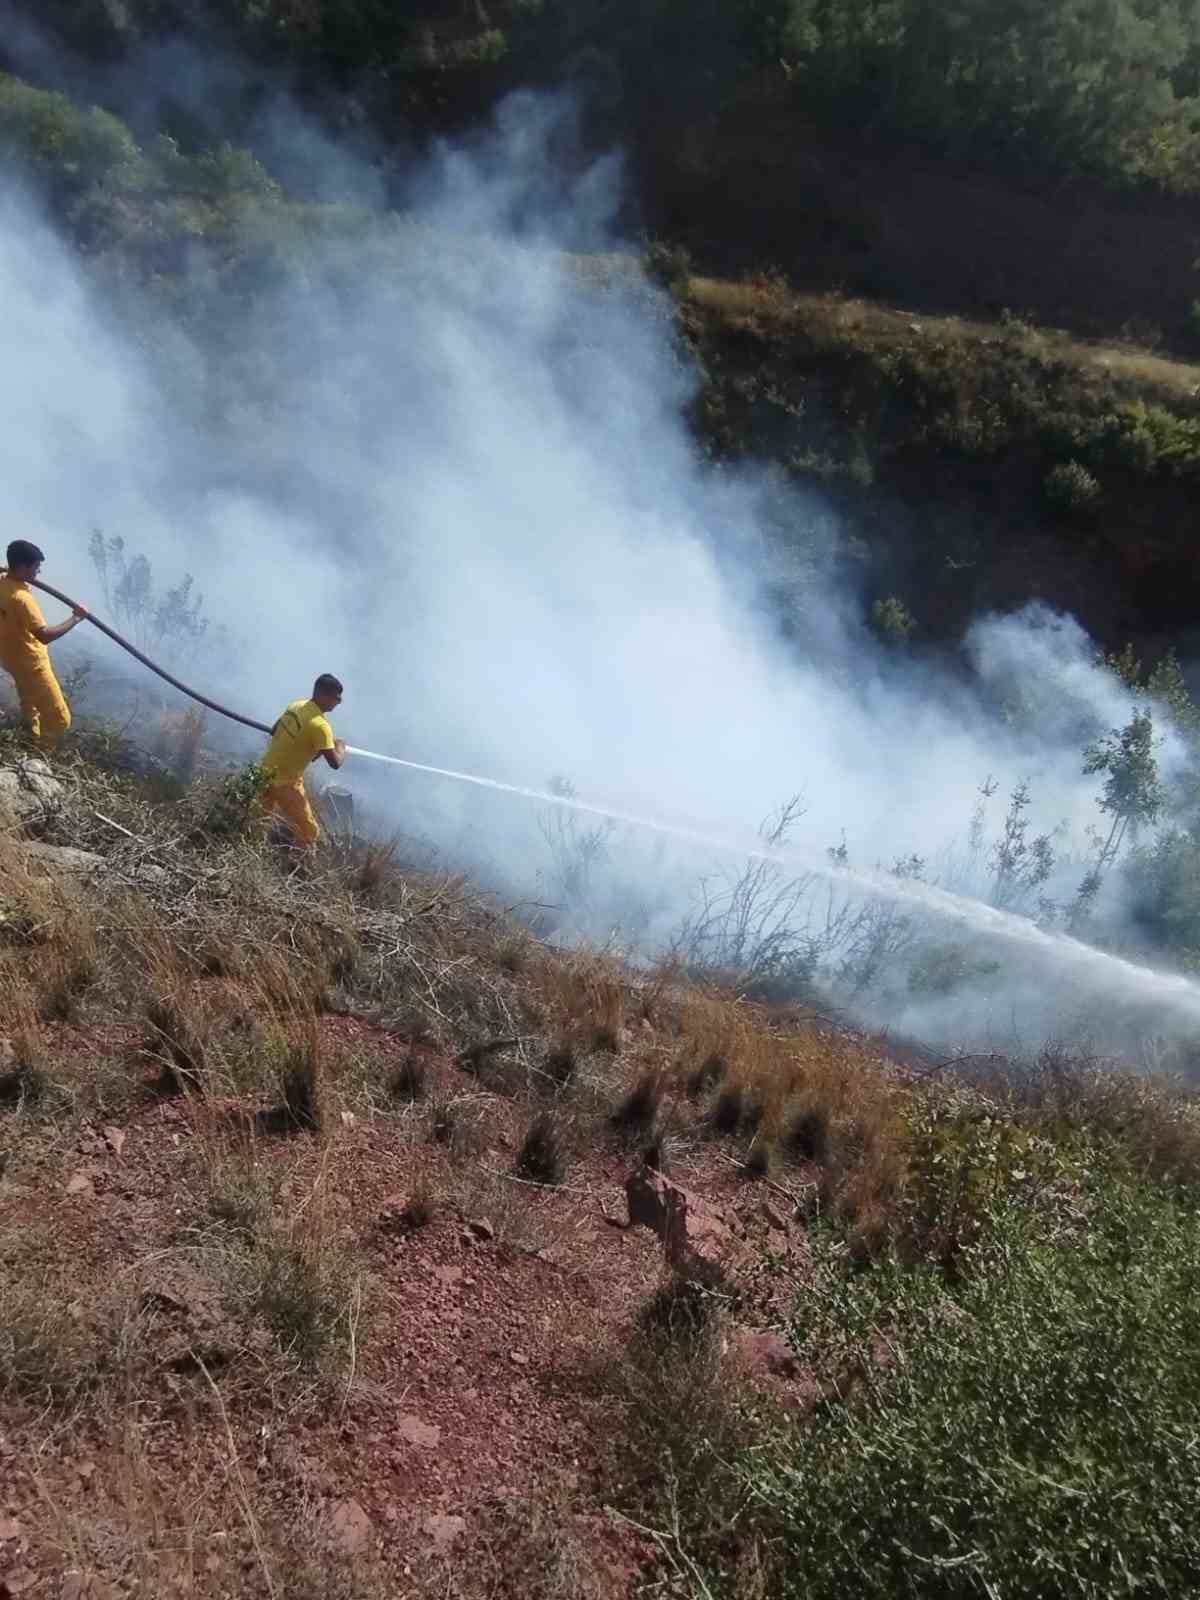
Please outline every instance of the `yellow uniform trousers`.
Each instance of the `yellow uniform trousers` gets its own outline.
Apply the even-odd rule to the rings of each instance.
[[[276,813],[284,819],[298,844],[306,847],[314,845],[320,837],[320,829],[306,792],[303,776],[290,782],[273,784],[264,791],[263,802],[267,811]]]
[[[22,718],[36,747],[46,754],[53,751],[71,724],[71,713],[52,668],[47,663],[42,665],[24,664],[10,671],[16,686]]]

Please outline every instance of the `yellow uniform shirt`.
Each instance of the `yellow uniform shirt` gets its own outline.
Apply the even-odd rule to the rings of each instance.
[[[45,626],[44,617],[28,585],[5,575],[0,578],[0,666],[15,676],[30,668],[41,668],[48,664],[48,649],[36,636],[35,630]]]
[[[271,740],[261,764],[276,784],[293,783],[302,777],[306,768],[317,755],[335,748],[334,735],[330,724],[313,699],[292,702],[275,724]]]

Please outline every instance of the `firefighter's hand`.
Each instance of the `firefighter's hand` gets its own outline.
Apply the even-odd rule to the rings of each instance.
[[[73,608],[73,616],[76,622],[89,619],[90,613],[88,609],[82,605],[76,604]]]
[[[335,753],[340,757],[344,757],[346,753],[346,743],[344,739],[335,737],[334,745]]]

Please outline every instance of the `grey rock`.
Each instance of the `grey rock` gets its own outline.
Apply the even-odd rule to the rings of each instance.
[[[40,758],[31,758],[13,765],[0,768],[0,811],[8,814],[23,824],[39,820],[59,808],[63,802],[64,792],[62,785],[53,775],[48,764]]]
[[[76,876],[89,876],[104,869],[106,864],[104,858],[92,852],[68,846],[59,846],[36,842],[22,841],[17,848],[32,870],[50,873],[61,872]]]

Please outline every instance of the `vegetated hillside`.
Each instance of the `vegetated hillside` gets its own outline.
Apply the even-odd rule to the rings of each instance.
[[[580,99],[584,145],[625,147],[638,174],[632,209],[715,271],[777,266],[808,289],[842,288],[928,308],[995,315],[1005,308],[1090,333],[1153,328],[1170,343],[1191,337],[1200,178],[1200,44],[1194,8],[1178,0],[1136,5],[1058,0],[1017,13],[993,0],[961,0],[950,8],[922,0],[872,0],[848,10],[806,0],[622,0],[600,7],[569,0],[510,0],[397,8],[364,0],[129,0],[123,6],[15,0],[0,62],[37,84],[97,100],[131,121],[139,137],[166,131],[189,151],[227,139],[282,153],[270,132],[280,95],[288,94],[389,177],[430,133],[475,125],[515,86],[569,87]],[[296,161],[287,180],[303,182],[305,162]]]
[[[846,558],[872,602],[900,599],[927,638],[954,639],[982,610],[1015,608],[1035,597],[1072,612],[1109,648],[1133,639],[1155,656],[1168,644],[1190,653],[1199,591],[1192,550],[1200,466],[1200,367],[1124,344],[1083,342],[1012,316],[995,323],[922,315],[847,297],[802,295],[778,275],[738,282],[693,276],[682,259],[662,252],[657,264],[674,287],[681,322],[704,376],[694,416],[697,433],[719,459],[754,457],[777,464],[791,481],[830,498],[846,519]]]
[[[648,265],[676,294],[680,330],[698,360],[703,388],[693,414],[698,438],[717,460],[760,459],[833,501],[842,515],[842,560],[869,604],[897,601],[916,622],[915,642],[954,641],[973,614],[1040,598],[1073,611],[1108,649],[1131,642],[1152,661],[1171,643],[1188,655],[1197,595],[1192,552],[1196,471],[1200,456],[1200,367],[1188,361],[1195,201],[1081,179],[1064,202],[983,168],[968,180],[925,152],[902,178],[903,154],[832,157],[829,129],[804,132],[776,86],[756,110],[734,100],[701,139],[663,144],[651,131],[637,152],[641,200],[673,230],[649,250]],[[0,140],[15,171],[45,196],[62,227],[141,327],[147,296],[155,316],[177,318],[215,350],[237,350],[263,299],[297,267],[350,279],[354,253],[391,249],[397,218],[356,200],[354,181],[322,173],[321,198],[298,198],[253,153],[193,127],[191,141],[135,129],[114,113],[14,77],[0,78]],[[871,229],[854,267],[826,203],[873,207],[877,181],[906,192],[904,229]],[[981,205],[1012,199],[999,248],[991,226],[981,229],[963,183],[977,183]],[[812,287],[874,283],[886,299],[865,302]],[[987,308],[973,319],[926,314],[937,305]],[[1055,315],[1065,333],[1017,313],[1031,304]],[[826,202],[796,183],[806,160]],[[978,248],[993,265],[990,288],[968,255]],[[702,276],[704,260],[739,269],[740,276]],[[775,199],[808,194],[788,222]],[[1108,255],[1102,237],[1119,237],[1126,264]],[[1095,229],[1069,220],[1095,202]],[[755,259],[775,260],[783,269],[750,272]],[[754,168],[775,151],[761,184]],[[81,82],[100,83],[94,63]],[[304,161],[288,172],[303,183]]]
[[[1034,1596],[1192,1593],[1200,1578],[1195,1526],[1200,1128],[1196,1105],[1173,1088],[1057,1054],[1023,1070],[998,1060],[971,1086],[930,1062],[914,1073],[802,1011],[766,1011],[670,970],[636,976],[600,956],[551,950],[460,881],[407,868],[404,844],[330,842],[302,869],[262,838],[251,774],[189,773],[200,725],[173,726],[174,770],[164,772],[105,728],[83,729],[52,777],[2,735],[0,869],[0,1588],[9,1595],[566,1596],[696,1595]]]
[[[758,79],[714,112],[678,130],[649,135],[640,149],[639,181],[649,225],[660,235],[686,245],[703,271],[728,277],[773,267],[801,289],[863,296],[920,310],[997,320],[1005,311],[1093,338],[1116,338],[1185,356],[1200,354],[1199,202],[1193,192],[1165,193],[1080,175],[1048,179],[972,159],[963,151],[941,152],[912,137],[887,138],[869,119],[823,122],[790,86]]]

